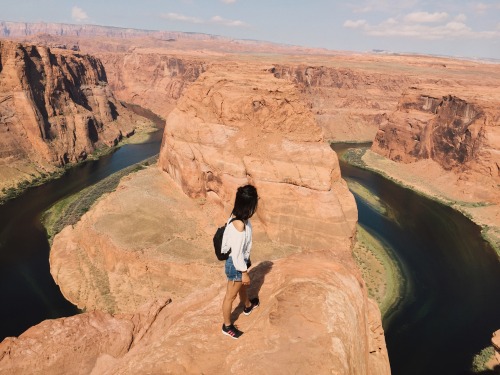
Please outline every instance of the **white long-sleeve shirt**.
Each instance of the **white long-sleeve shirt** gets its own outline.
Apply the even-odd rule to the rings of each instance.
[[[250,259],[250,255],[252,244],[252,226],[249,219],[245,224],[245,229],[240,233],[234,226],[234,222],[228,223],[231,219],[229,217],[223,237],[221,252],[226,254],[231,249],[230,255],[232,258],[233,263],[236,269],[241,272],[247,271],[247,267],[246,260]]]

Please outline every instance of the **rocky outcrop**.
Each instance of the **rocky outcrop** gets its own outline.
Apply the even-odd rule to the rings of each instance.
[[[237,186],[252,182],[259,191],[260,198],[258,215],[267,235],[273,240],[311,248],[329,248],[338,241],[351,241],[357,219],[357,212],[353,198],[340,176],[340,170],[336,156],[324,141],[322,133],[309,109],[304,106],[297,91],[292,84],[276,78],[263,68],[235,65],[227,66],[210,69],[189,87],[168,119],[168,125],[165,129],[164,144],[160,153],[159,166],[173,177],[188,196],[198,199],[205,199],[219,207],[218,217],[222,220],[229,214]]]
[[[216,279],[203,273],[194,273],[192,261],[181,265],[186,276],[196,279],[212,278],[212,284],[204,287],[195,286],[189,295],[165,305],[165,298],[141,308],[134,314],[111,315],[95,312],[58,320],[47,321],[29,330],[17,339],[9,338],[0,344],[0,374],[23,374],[36,368],[42,373],[87,374],[166,373],[185,374],[200,373],[219,374],[240,373],[242,368],[251,368],[263,374],[289,373],[330,374],[333,370],[339,374],[389,374],[390,370],[377,307],[367,299],[361,282],[348,269],[332,261],[332,253],[324,252],[312,257],[305,254],[297,254],[284,259],[257,263],[250,272],[252,279],[251,293],[260,295],[262,305],[246,318],[239,306],[234,313],[238,325],[245,333],[237,344],[220,333],[220,303],[225,291],[222,271]],[[162,276],[168,280],[181,275],[171,272]],[[129,189],[130,185],[121,187],[120,192]]]
[[[252,279],[250,295],[260,295],[261,305],[247,318],[238,306],[233,315],[236,323],[246,334],[236,343],[220,333],[221,317],[220,307],[225,290],[225,278],[221,263],[216,261],[211,244],[211,236],[215,228],[214,218],[206,215],[207,201],[189,199],[169,176],[154,166],[125,178],[115,192],[105,197],[73,227],[68,227],[55,238],[51,254],[51,271],[66,297],[89,310],[96,308],[123,312],[113,317],[106,315],[107,324],[115,327],[112,335],[106,330],[99,334],[82,323],[80,333],[85,332],[85,340],[95,337],[92,345],[98,346],[101,354],[97,356],[82,344],[78,351],[88,354],[77,357],[93,367],[92,374],[152,373],[236,373],[249,366],[264,374],[286,373],[327,374],[334,370],[340,374],[390,374],[379,310],[373,302],[367,299],[366,287],[353,265],[343,256],[350,248],[336,248],[310,253],[301,248],[271,241],[263,232],[256,217],[253,222],[256,230],[252,257],[254,265],[249,273]],[[81,342],[73,343],[75,332],[59,336],[59,344],[68,348],[57,353],[49,344],[27,357],[26,350],[37,338],[36,331],[28,331],[17,340],[9,338],[3,351],[11,353],[0,364],[0,373],[7,368],[10,374],[24,373],[21,358],[43,370],[48,356],[60,364],[65,354]],[[170,295],[173,301],[156,314],[139,313],[147,309],[136,306],[150,300],[166,301]],[[57,320],[44,323],[44,330],[51,332],[60,325]],[[129,325],[130,316],[155,316],[154,320],[142,318]],[[79,318],[84,322],[92,319],[85,313]],[[63,373],[78,373],[74,366]],[[128,350],[123,350],[123,342],[129,343]],[[146,332],[137,337],[135,331]]]
[[[379,127],[387,122],[387,113],[391,112],[400,96],[401,91],[407,86],[410,78],[402,73],[388,75],[377,72],[368,72],[345,67],[337,67],[312,65],[274,65],[271,70],[275,77],[285,79],[296,84],[309,107],[314,114],[317,122],[324,129],[325,138],[331,141],[352,141],[361,142],[372,141]]]
[[[424,95],[420,90],[414,89],[404,95],[400,101],[397,109],[389,118],[388,123],[380,128],[375,139],[372,150],[395,161],[406,163],[412,163],[420,160],[429,159],[435,161],[445,170],[470,176],[462,178],[470,180],[476,174],[475,180],[485,182],[494,190],[500,180],[500,146],[499,142],[500,128],[500,112],[494,103],[481,100],[465,100],[453,95],[441,96]],[[493,195],[487,199],[494,199]]]
[[[98,359],[104,357],[118,358],[123,356],[142,339],[156,319],[158,315],[171,300],[151,302],[135,314],[113,316],[109,314],[97,311],[59,319],[47,320],[31,328],[17,338],[9,337],[0,343],[0,374],[78,374],[90,374],[96,365]]]
[[[97,149],[114,145],[124,136],[132,134],[139,119],[121,105],[114,97],[107,83],[106,73],[102,64],[99,60],[90,56],[62,50],[53,51],[46,47],[22,44],[0,40],[0,173],[3,186],[11,186],[20,180],[29,179],[39,173],[53,170],[66,164],[83,160]],[[31,173],[23,173],[23,167],[28,169]]]
[[[500,330],[496,330],[493,334],[491,341],[495,352],[493,357],[490,362],[492,368],[499,369],[500,369]]]
[[[165,119],[175,106],[177,101],[187,86],[198,78],[207,68],[207,63],[200,59],[185,57],[178,57],[167,54],[163,51],[140,51],[135,51],[122,53],[96,52],[96,54],[106,67],[107,76],[111,87],[116,96],[129,103],[137,104],[152,111]]]

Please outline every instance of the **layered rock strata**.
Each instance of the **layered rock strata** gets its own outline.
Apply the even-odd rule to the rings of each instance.
[[[276,78],[264,69],[225,65],[225,67],[213,67],[188,88],[174,111],[170,114],[164,136],[164,144],[160,153],[159,166],[173,177],[189,197],[206,200],[224,209],[217,212],[221,220],[229,214],[237,187],[246,183],[253,183],[258,187],[260,198],[258,216],[264,231],[271,240],[312,248],[329,248],[339,241],[351,241],[358,216],[354,200],[341,177],[337,157],[324,141],[321,129],[317,126],[313,115],[300,99],[300,95],[292,84]]]
[[[200,59],[186,57],[182,58],[152,50],[139,50],[130,52],[114,53],[97,51],[96,54],[106,67],[107,76],[110,82],[110,86],[115,94],[127,102],[137,104],[152,111],[158,115],[166,119],[168,115],[173,109],[185,88],[207,69],[207,63]]]
[[[380,126],[387,122],[387,114],[392,111],[404,88],[408,86],[410,78],[402,73],[387,75],[376,72],[370,72],[344,67],[335,67],[310,64],[312,65],[275,65],[271,70],[275,77],[285,79],[296,84],[312,112],[314,113],[317,123],[322,127],[326,139],[332,141],[345,141],[368,142],[372,141]]]
[[[98,148],[113,146],[123,137],[132,134],[139,119],[121,105],[115,98],[108,85],[104,67],[99,60],[90,56],[62,50],[54,51],[46,47],[21,44],[8,41],[0,41],[0,172],[3,187],[12,186],[20,180],[30,179],[41,173],[53,170],[68,163],[73,163],[84,159]]]
[[[486,100],[481,97],[467,100],[453,95],[440,96],[424,94],[421,90],[414,88],[403,95],[396,110],[388,119],[388,123],[380,127],[371,150],[392,160],[403,163],[414,163],[421,160],[432,160],[444,170],[455,173],[462,182],[462,189],[470,190],[469,199],[484,200],[496,203],[500,202],[498,196],[495,192],[500,182],[500,111],[492,100]],[[474,183],[478,186],[470,189],[466,186]]]

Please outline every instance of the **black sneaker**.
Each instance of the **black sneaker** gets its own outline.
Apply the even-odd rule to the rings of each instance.
[[[260,302],[258,297],[257,297],[250,300],[251,304],[249,307],[244,307],[243,312],[244,314],[248,316],[253,310],[259,306]]]
[[[222,326],[222,333],[229,336],[234,339],[238,339],[243,333],[243,332],[239,330],[232,324],[231,325],[226,327],[224,323]]]

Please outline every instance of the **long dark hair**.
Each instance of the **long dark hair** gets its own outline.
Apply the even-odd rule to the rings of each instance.
[[[238,188],[237,191],[234,206],[232,213],[237,219],[244,220],[248,220],[256,212],[258,203],[258,198],[257,189],[252,185],[246,185]]]

